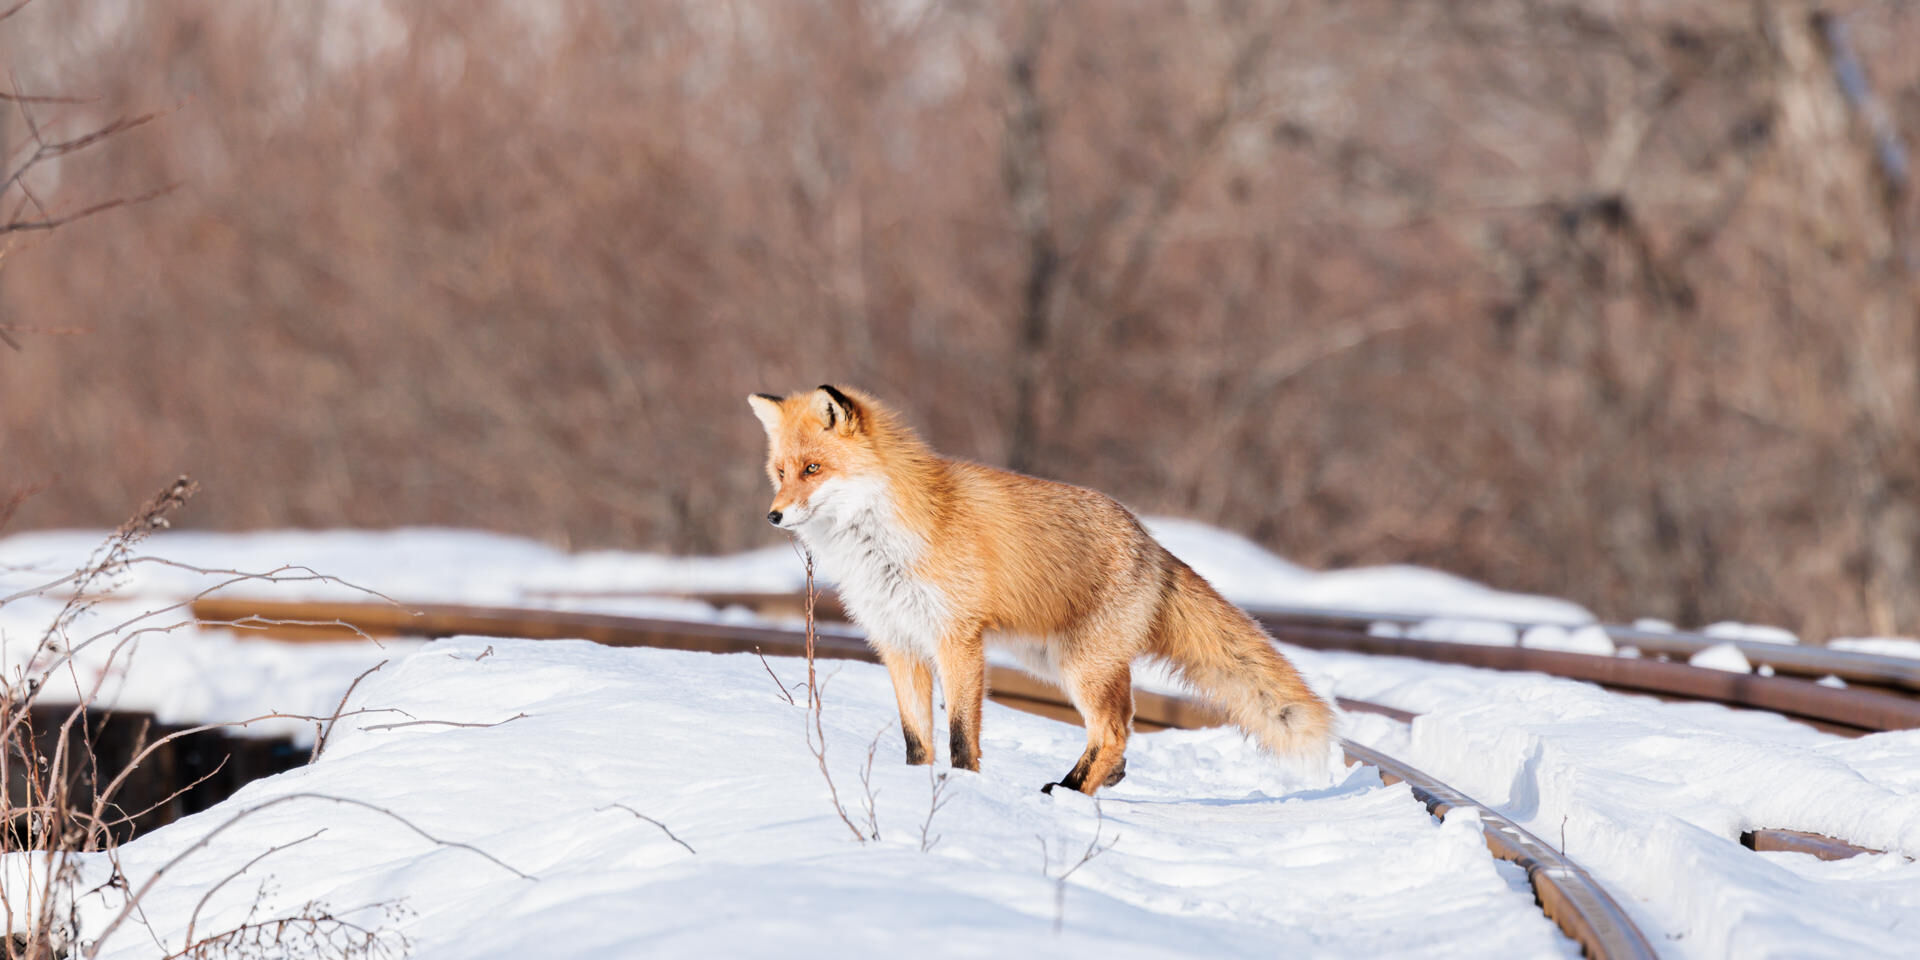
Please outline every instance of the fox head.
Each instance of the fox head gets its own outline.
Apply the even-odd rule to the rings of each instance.
[[[877,418],[883,415],[876,401],[864,393],[825,385],[783,398],[767,393],[748,396],[750,406],[763,425],[768,437],[767,473],[776,493],[766,518],[781,529],[802,530],[813,524],[838,522],[853,511],[870,507],[884,491],[884,470],[873,444]]]

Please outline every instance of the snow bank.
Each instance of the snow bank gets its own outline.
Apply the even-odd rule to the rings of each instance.
[[[1330,788],[1312,790],[1231,731],[1163,731],[1134,739],[1127,778],[1100,801],[1037,790],[1068,768],[1085,741],[1076,727],[987,705],[983,773],[952,775],[949,803],[932,820],[933,850],[920,850],[930,791],[927,769],[905,767],[885,670],[861,663],[829,665],[825,720],[830,763],[842,796],[861,819],[860,763],[878,735],[873,776],[880,841],[856,844],[831,811],[821,776],[803,741],[803,710],[785,703],[755,657],[604,648],[585,643],[463,639],[428,644],[367,680],[353,705],[402,708],[417,718],[482,723],[527,715],[494,727],[416,726],[380,729],[377,716],[345,722],[319,763],[250,785],[226,803],[122,847],[121,866],[134,885],[223,823],[253,808],[259,811],[182,862],[144,903],[161,942],[177,945],[196,902],[215,883],[270,847],[324,831],[272,855],[212,896],[198,923],[202,931],[271,915],[317,900],[339,911],[404,898],[406,912],[380,922],[412,941],[414,958],[602,958],[620,956],[1031,956],[1146,957],[1311,955],[1456,957],[1577,955],[1535,907],[1522,879],[1489,858],[1471,818],[1436,824],[1403,785],[1384,787],[1373,772],[1355,767]],[[444,840],[473,845],[531,880],[466,849],[437,845],[382,813],[336,803],[299,794],[363,799]],[[120,960],[155,955],[146,933],[130,930],[102,954]],[[1059,883],[1097,833],[1110,846]],[[776,658],[771,666],[788,683],[802,679],[802,664]],[[682,844],[615,803],[662,822]],[[112,905],[90,901],[94,918]]]

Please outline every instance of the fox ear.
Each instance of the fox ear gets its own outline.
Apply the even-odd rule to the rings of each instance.
[[[864,424],[863,411],[858,403],[844,392],[831,385],[820,385],[813,398],[814,406],[827,430],[846,435],[857,433]]]
[[[752,410],[770,436],[778,431],[785,419],[780,397],[770,394],[761,393],[750,395],[747,399]]]

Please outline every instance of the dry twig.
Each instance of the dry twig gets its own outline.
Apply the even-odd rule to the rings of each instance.
[[[659,828],[667,837],[684,848],[691,854],[697,854],[691,846],[672,832],[670,828],[664,823],[622,803],[615,803],[597,809],[596,812],[602,812],[609,809],[620,809]]]
[[[922,853],[929,852],[941,839],[939,835],[930,835],[931,825],[939,811],[945,806],[950,799],[947,792],[951,785],[951,780],[945,771],[936,773],[936,763],[929,762],[927,766],[930,790],[930,798],[929,807],[920,829],[920,849]]]
[[[778,691],[783,699],[790,705],[797,705],[791,694],[773,671],[763,653],[756,647],[755,652],[770,678],[775,682]]]
[[[880,728],[870,742],[860,774],[860,778],[863,788],[864,813],[867,838],[876,841],[880,840],[880,832],[877,820],[877,792],[874,788],[872,780],[873,768],[880,739],[891,725]]]
[[[805,563],[806,587],[804,612],[805,622],[805,654],[807,669],[809,723],[806,729],[808,748],[815,758],[828,787],[831,801],[836,813],[856,840],[864,842],[868,839],[854,823],[840,799],[826,760],[826,748],[822,717],[821,683],[816,679],[815,660],[815,645],[816,641],[815,614],[816,591],[814,579],[814,561],[810,552],[801,548]]]
[[[1096,825],[1095,830],[1080,858],[1065,869],[1055,880],[1055,913],[1052,931],[1057,935],[1062,932],[1064,921],[1064,908],[1067,880],[1075,872],[1116,845],[1120,837],[1116,835],[1105,843],[1101,844],[1101,835],[1104,822],[1104,813],[1099,799],[1095,798]],[[1042,835],[1039,839],[1043,853],[1043,873],[1050,873],[1051,860],[1046,839]]]

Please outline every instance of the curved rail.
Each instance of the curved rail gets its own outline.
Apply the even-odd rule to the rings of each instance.
[[[785,628],[639,618],[587,613],[433,605],[417,608],[373,604],[268,601],[208,596],[192,603],[193,615],[204,623],[258,631],[279,639],[339,641],[367,635],[484,635],[547,639],[586,639],[613,646],[643,646],[710,652],[752,652],[788,656],[805,655],[805,631]],[[1349,761],[1376,767],[1384,783],[1405,782],[1436,819],[1457,808],[1478,810],[1485,841],[1492,855],[1524,868],[1541,909],[1593,960],[1640,960],[1657,956],[1623,910],[1585,870],[1501,814],[1419,770],[1361,744],[1341,742]],[[993,699],[1013,708],[1079,724],[1079,714],[1056,688],[1011,668],[989,665],[988,688]],[[1144,730],[1221,725],[1223,717],[1209,705],[1178,695],[1135,691],[1135,727]],[[834,624],[815,624],[815,657],[877,662],[877,656],[858,633]],[[1342,699],[1341,707],[1411,720],[1414,715],[1389,707]]]
[[[1656,957],[1656,952],[1622,909],[1584,869],[1511,820],[1445,784],[1382,753],[1349,741],[1342,741],[1349,760],[1375,766],[1386,783],[1404,781],[1435,817],[1443,819],[1451,809],[1477,809],[1488,849],[1497,858],[1516,863],[1525,870],[1541,909],[1571,938],[1580,944],[1586,957]]]

